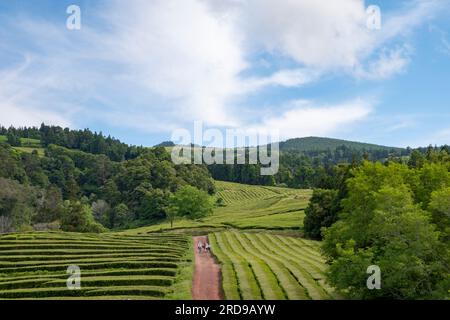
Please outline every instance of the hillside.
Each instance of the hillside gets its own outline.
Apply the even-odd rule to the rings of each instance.
[[[223,205],[215,208],[213,214],[199,220],[181,219],[175,221],[173,229],[180,231],[191,228],[199,230],[204,229],[213,229],[232,228],[246,230],[256,229],[265,230],[290,231],[302,229],[304,210],[307,206],[312,193],[312,190],[304,190],[287,188],[258,186],[247,185],[229,182],[215,181],[217,193],[215,197],[223,200]],[[125,234],[144,234],[150,232],[171,231],[170,224],[167,220],[162,223],[124,231]]]
[[[365,150],[369,151],[376,150],[387,150],[400,151],[405,149],[400,148],[384,146],[373,144],[350,141],[330,138],[316,137],[306,137],[302,138],[296,138],[287,140],[280,143],[280,151],[297,151],[301,152],[334,150],[339,147],[344,146],[356,150]]]

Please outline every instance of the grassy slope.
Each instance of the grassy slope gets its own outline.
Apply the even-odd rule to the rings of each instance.
[[[43,157],[45,152],[40,143],[40,140],[27,138],[21,138],[21,142],[22,146],[20,147],[14,147],[12,148],[20,152],[31,153],[35,150],[37,151],[39,156]],[[7,137],[3,135],[0,135],[0,142],[5,142],[7,141]]]
[[[202,228],[226,228],[251,229],[284,230],[297,230],[301,228],[305,210],[312,192],[311,190],[305,190],[275,187],[253,186],[235,183],[215,181],[218,191],[217,196],[224,199],[225,206],[215,208],[214,213],[210,216],[198,221],[183,219],[176,220],[174,224],[174,229]],[[126,234],[134,234],[159,231],[170,230],[170,224],[167,222],[159,224],[125,231]]]

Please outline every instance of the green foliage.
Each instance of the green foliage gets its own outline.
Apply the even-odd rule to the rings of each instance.
[[[392,163],[387,166],[367,162],[354,171],[354,177],[347,180],[348,196],[343,201],[343,210],[340,215],[340,220],[325,231],[323,248],[331,263],[329,278],[332,285],[351,298],[364,298],[424,299],[432,297],[445,298],[448,292],[441,289],[449,274],[448,264],[449,260],[448,249],[440,240],[440,235],[430,213],[422,209],[424,202],[417,202],[433,194],[433,209],[441,208],[443,193],[433,193],[433,188],[442,187],[448,173],[441,170],[438,165],[425,166],[419,170],[410,169],[406,166]],[[379,265],[382,273],[382,290],[368,290],[365,281],[367,277],[366,270],[369,265]],[[437,172],[442,176],[438,177]]]
[[[217,197],[223,199],[223,206],[215,206],[213,214],[198,220],[194,220],[186,218],[179,218],[175,228],[200,228],[204,227],[219,228],[256,229],[281,230],[296,230],[301,229],[304,216],[304,210],[307,206],[312,193],[312,190],[306,190],[278,187],[272,187],[248,185],[220,181],[216,181]],[[172,217],[168,217],[168,221],[162,222],[133,230],[133,232],[151,232],[171,229],[170,221]],[[172,213],[167,210],[166,214],[170,215]],[[214,204],[214,197],[211,202]]]
[[[166,190],[160,189],[152,189],[145,192],[142,200],[140,210],[139,208],[140,213],[140,217],[145,220],[158,219],[162,219],[166,218],[166,211],[169,204],[170,192]]]
[[[337,212],[336,208],[338,208],[337,200],[338,192],[337,190],[333,190],[315,189],[309,204],[305,211],[304,226],[305,235],[313,239],[319,240],[322,238],[321,231],[322,227],[330,227],[337,219]]]
[[[312,151],[321,151],[332,150],[344,146],[356,150],[368,151],[371,150],[387,150],[391,152],[394,151],[401,151],[401,148],[395,148],[371,144],[336,139],[316,137],[308,137],[304,138],[298,138],[290,139],[284,142],[280,143],[280,150]]]
[[[429,210],[432,215],[432,221],[436,226],[442,233],[442,237],[445,242],[450,245],[450,188],[449,187],[434,191],[431,195],[431,200],[429,206]]]
[[[111,211],[110,222],[110,227],[113,228],[123,226],[125,225],[132,220],[133,216],[129,209],[124,203],[120,203]]]
[[[6,144],[0,143],[0,177],[9,179],[16,180],[21,183],[25,183],[29,181],[26,173],[20,161],[20,155],[15,152],[10,146]]]
[[[207,193],[194,187],[190,186],[183,186],[169,198],[169,207],[168,209],[170,222],[173,223],[176,216],[189,218],[190,219],[196,219],[205,217],[211,214],[213,209],[213,205],[211,200]]]
[[[38,213],[35,217],[33,221],[36,223],[49,223],[58,220],[62,217],[64,210],[63,199],[60,190],[56,187],[52,185],[46,191],[43,197]]]
[[[61,218],[61,229],[65,231],[76,232],[86,232],[97,233],[105,231],[105,228],[100,224],[96,222],[92,214],[91,208],[87,205],[83,204],[79,201],[66,201],[64,205],[64,212]]]
[[[10,131],[7,135],[7,140],[8,144],[15,147],[19,147],[21,146],[21,142],[20,137],[11,132]]]
[[[0,216],[3,222],[0,226],[0,232],[9,232],[20,229],[27,225],[30,225],[33,217],[39,204],[38,200],[39,198],[39,190],[35,188],[19,184],[18,182],[8,179],[0,178]]]
[[[15,180],[24,185],[32,184],[42,194],[49,192],[49,198],[45,198],[42,207],[25,205],[24,212],[33,217],[23,220],[38,224],[53,222],[48,219],[61,219],[61,199],[56,199],[57,188],[63,200],[78,201],[84,197],[95,209],[95,219],[103,225],[109,227],[119,228],[149,224],[165,218],[170,194],[182,186],[190,184],[210,193],[214,193],[214,184],[205,166],[175,166],[170,160],[170,155],[163,147],[141,150],[129,160],[118,163],[110,160],[105,150],[101,150],[103,144],[101,136],[86,131],[75,133],[68,130],[61,130],[56,127],[41,126],[41,129],[25,128],[18,129],[12,128],[2,130],[20,138],[26,148],[39,147],[40,143],[35,137],[48,137],[43,143],[46,147],[44,155],[19,151],[5,143],[0,143],[0,177]],[[77,147],[78,142],[71,141],[77,137],[91,141],[92,145],[80,147],[83,151],[86,147],[96,154],[87,153],[79,150],[70,149],[50,143],[51,141],[66,146]],[[105,202],[109,207],[116,208],[120,203],[127,207],[126,215],[122,209],[117,216],[114,210],[100,210],[98,204]],[[64,139],[70,139],[70,143]],[[121,146],[112,142],[116,146]]]
[[[298,188],[327,188],[338,189],[332,185],[339,173],[335,166],[344,163],[356,164],[366,160],[386,162],[390,159],[401,159],[411,154],[411,149],[394,148],[335,139],[310,137],[306,138],[293,139],[280,143],[279,160],[280,165],[278,173],[273,176],[260,176],[261,164],[244,164],[210,165],[208,168],[214,179],[248,184],[271,185],[283,185]],[[249,154],[249,148],[244,151]],[[422,155],[422,151],[416,151]]]

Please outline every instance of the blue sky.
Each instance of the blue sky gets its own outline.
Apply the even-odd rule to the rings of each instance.
[[[0,0],[0,124],[20,126],[38,125],[43,122],[76,128],[86,128],[110,134],[128,143],[149,146],[170,138],[176,128],[193,129],[193,121],[202,121],[207,128],[232,128],[254,130],[277,129],[283,139],[306,136],[324,136],[397,146],[425,146],[429,144],[450,144],[450,20],[450,2],[443,0],[400,1],[363,1],[357,0],[315,1],[236,0],[74,1],[14,1]],[[81,9],[81,30],[68,30],[66,7],[76,3]],[[369,30],[366,25],[367,20],[366,7],[377,4],[381,10],[381,30]]]

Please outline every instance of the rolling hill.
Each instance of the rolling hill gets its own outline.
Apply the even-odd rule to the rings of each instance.
[[[280,143],[280,151],[297,151],[301,152],[334,150],[335,149],[342,146],[356,150],[386,150],[399,151],[403,150],[402,148],[392,147],[366,143],[337,139],[330,138],[316,137],[306,137],[302,138],[296,138],[287,140]]]

